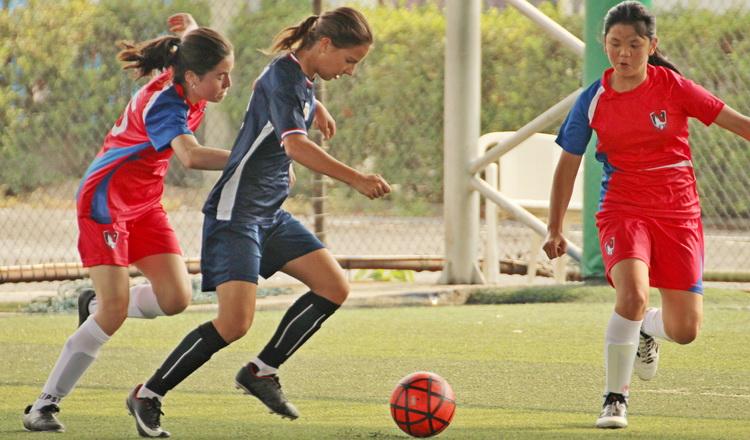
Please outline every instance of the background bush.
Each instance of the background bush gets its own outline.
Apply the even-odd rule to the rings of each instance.
[[[30,0],[27,7],[0,11],[0,59],[5,61],[0,67],[0,183],[7,194],[23,192],[64,179],[79,179],[133,91],[141,85],[121,70],[115,58],[118,39],[144,40],[165,33],[164,18],[177,11],[189,11],[203,24],[210,22],[210,2],[197,0],[152,1],[125,0]],[[358,168],[381,173],[398,187],[391,200],[406,213],[421,214],[442,201],[443,135],[443,73],[445,21],[441,11],[432,5],[418,8],[379,7],[365,11],[375,32],[375,46],[354,77],[327,83],[327,105],[337,119],[339,131],[329,147],[334,156]],[[482,15],[482,132],[516,129],[580,86],[582,63],[570,51],[550,38],[514,9],[489,9]],[[659,15],[661,45],[685,73],[741,111],[748,112],[746,85],[750,81],[749,40],[746,36],[747,12],[735,11],[720,14],[698,10],[673,10]],[[692,141],[705,214],[709,217],[750,217],[747,170],[750,166],[750,152],[744,142],[718,128],[707,129],[694,123]],[[254,12],[246,8],[236,13],[227,32],[236,49],[235,86],[221,107],[231,121],[242,121],[252,82],[271,58],[260,53],[279,30],[308,16],[311,8],[309,0],[277,0]],[[582,16],[561,16],[553,5],[543,3],[542,10],[577,35],[581,35]],[[305,170],[297,168],[300,175],[297,191],[309,196],[312,185]],[[335,199],[348,199],[349,189],[341,185],[331,187]],[[172,172],[172,183],[186,183]]]

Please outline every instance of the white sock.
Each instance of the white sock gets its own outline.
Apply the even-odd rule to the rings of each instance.
[[[268,365],[261,360],[257,356],[256,358],[250,362],[254,363],[258,368],[257,376],[266,376],[273,375],[277,373],[278,369]]]
[[[662,314],[662,309],[652,308],[648,308],[645,313],[642,327],[642,331],[650,336],[672,342],[672,339],[666,334]]]
[[[130,299],[128,311],[128,317],[152,319],[158,316],[164,316],[165,314],[160,308],[151,284],[141,284],[130,288]]]
[[[639,340],[639,334],[642,321],[631,321],[613,312],[608,324],[605,336],[605,369],[606,373],[605,386],[605,394],[612,392],[628,396],[635,358]]]
[[[44,386],[41,394],[32,406],[32,410],[37,410],[50,404],[59,404],[62,399],[71,392],[83,374],[95,359],[102,345],[108,341],[110,337],[103,331],[91,316],[67,340],[57,361]]]
[[[158,316],[164,316],[165,314],[160,307],[156,297],[150,284],[143,284],[130,287],[130,294],[127,317],[136,318],[152,319]],[[95,297],[89,304],[89,313],[93,315],[97,307],[97,302]]]
[[[148,399],[156,397],[159,401],[162,401],[163,397],[163,396],[158,394],[147,388],[144,383],[140,388],[136,396],[137,398],[144,399],[144,398]]]

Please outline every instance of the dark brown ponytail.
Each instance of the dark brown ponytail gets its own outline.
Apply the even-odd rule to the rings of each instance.
[[[125,65],[123,69],[136,69],[139,77],[148,75],[155,70],[162,70],[169,67],[173,67],[175,83],[184,83],[184,73],[189,70],[200,76],[211,70],[225,58],[231,54],[233,50],[232,44],[219,33],[209,28],[200,27],[186,34],[183,39],[173,36],[165,36],[139,43],[135,43],[124,41],[117,43],[122,49],[117,56],[119,60],[129,63]]]
[[[294,51],[298,49],[307,49],[323,37],[330,38],[334,46],[340,48],[347,48],[367,44],[372,44],[373,40],[372,32],[366,19],[359,11],[348,7],[342,7],[326,12],[319,16],[310,16],[295,26],[287,27],[276,36],[268,52],[275,53],[286,51]]]

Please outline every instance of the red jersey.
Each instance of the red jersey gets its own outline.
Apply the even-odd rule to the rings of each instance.
[[[204,116],[206,101],[191,104],[186,100],[181,85],[172,83],[172,73],[170,69],[153,78],[134,95],[122,114],[106,137],[102,147],[84,175],[77,193],[77,209],[79,217],[89,217],[99,223],[106,224],[134,219],[160,203],[163,192],[163,183],[173,151],[169,143],[176,137],[183,134],[192,134],[199,126]]]
[[[693,116],[708,126],[714,121],[724,106],[723,102],[700,86],[665,67],[647,65],[647,79],[633,90],[621,93],[614,91],[609,84],[613,69],[606,70],[602,78],[596,81],[582,93],[560,129],[556,142],[568,152],[581,155],[585,150],[593,130],[597,133],[596,159],[603,163],[604,170],[599,214],[625,212],[658,217],[689,218],[700,217],[700,208],[688,137],[688,118]]]

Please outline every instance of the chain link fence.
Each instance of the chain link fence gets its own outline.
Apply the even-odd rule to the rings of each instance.
[[[205,145],[230,147],[238,130],[253,80],[269,60],[257,50],[268,46],[275,32],[311,14],[311,1],[299,0],[194,0],[4,1],[0,2],[0,128],[0,266],[78,261],[76,216],[74,197],[80,177],[98,150],[103,138],[141,82],[134,81],[115,61],[117,39],[143,40],[165,33],[165,17],[177,11],[190,11],[199,22],[224,32],[236,45],[234,85],[226,101],[210,107],[198,137]],[[395,8],[390,2],[359,2],[372,22],[377,42],[356,76],[327,84],[327,105],[337,119],[338,133],[328,148],[333,155],[362,170],[379,172],[392,182],[396,191],[388,200],[369,201],[339,183],[329,182],[325,205],[325,241],[334,254],[366,256],[399,255],[443,255],[442,190],[443,107],[442,98],[444,18],[438,2],[418,2],[424,6]],[[512,9],[488,6],[483,15],[482,132],[514,130],[579,87],[582,62]],[[726,0],[687,2],[653,0],[658,14],[660,45],[685,75],[708,88],[743,113],[750,113],[750,40],[747,36],[750,1]],[[749,272],[750,259],[750,151],[747,142],[716,127],[708,128],[692,125],[692,142],[706,222],[706,272]],[[171,165],[163,201],[187,257],[199,257],[202,219],[201,205],[219,173],[188,171],[177,162]],[[501,259],[524,259],[533,233],[510,219],[501,218],[498,239]],[[298,184],[285,207],[313,229],[312,175],[297,166]],[[541,9],[578,35],[582,35],[581,1],[541,2]],[[581,244],[580,224],[571,224],[571,240]],[[358,2],[326,1],[325,8]]]

